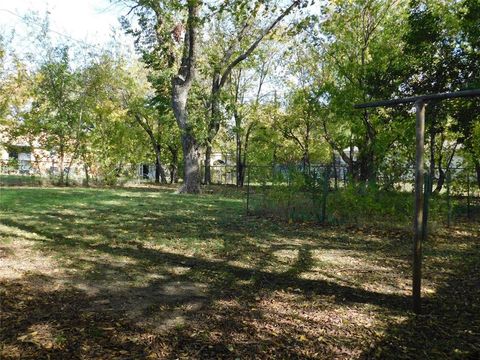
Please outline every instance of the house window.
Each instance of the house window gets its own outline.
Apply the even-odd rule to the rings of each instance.
[[[149,165],[144,164],[142,167],[142,171],[143,179],[149,179]]]
[[[18,160],[19,155],[17,151],[15,150],[10,150],[8,156],[9,154],[9,159],[12,160]]]

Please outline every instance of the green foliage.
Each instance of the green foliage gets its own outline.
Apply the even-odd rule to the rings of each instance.
[[[332,223],[339,224],[371,225],[380,224],[388,227],[390,223],[400,225],[407,227],[411,221],[411,215],[413,211],[413,202],[411,194],[402,192],[387,192],[371,186],[367,187],[351,183],[345,188],[338,190],[329,197],[329,202],[327,206],[329,210],[329,219]]]
[[[282,167],[253,167],[249,169],[248,209],[250,213],[271,216],[290,222],[312,222],[346,226],[378,226],[386,228],[394,227],[406,230],[411,228],[414,201],[413,193],[404,189],[412,186],[404,182],[403,190],[387,191],[384,186],[377,186],[354,181],[350,178],[346,183],[342,182],[335,187],[330,167],[312,167],[306,170],[293,166]],[[451,191],[449,196],[445,191],[431,196],[429,202],[429,216],[430,228],[434,231],[447,224],[449,209],[446,202],[450,202],[450,217],[456,222],[467,216],[469,211],[472,218],[480,209],[475,200],[475,191],[472,182],[472,170],[456,173],[449,184]],[[470,177],[469,183],[467,173]]]
[[[425,0],[400,1],[394,0],[338,0],[307,6],[309,2],[245,1],[202,2],[196,30],[199,34],[197,72],[187,103],[189,122],[182,131],[176,124],[172,106],[172,79],[179,70],[185,38],[185,21],[189,2],[139,1],[125,2],[133,8],[122,21],[125,31],[133,36],[142,63],[107,52],[90,53],[67,41],[56,43],[48,36],[48,17],[40,31],[31,30],[38,52],[24,59],[12,55],[5,35],[0,42],[0,120],[8,141],[18,139],[31,143],[38,141],[43,149],[74,156],[74,161],[83,162],[100,183],[102,177],[112,183],[119,173],[131,173],[132,163],[155,163],[157,145],[161,148],[160,161],[172,168],[179,169],[178,159],[182,154],[180,138],[183,131],[193,134],[200,154],[209,145],[226,154],[242,168],[249,164],[270,166],[281,163],[313,165],[341,159],[356,181],[382,184],[381,190],[394,190],[414,162],[414,138],[413,115],[408,107],[358,111],[352,105],[372,100],[478,87],[480,59],[478,24],[479,6],[477,0],[447,1]],[[479,100],[465,99],[430,104],[427,108],[427,164],[438,179],[454,164],[480,169]],[[292,12],[264,36],[268,25],[288,8],[288,4],[294,4]]]

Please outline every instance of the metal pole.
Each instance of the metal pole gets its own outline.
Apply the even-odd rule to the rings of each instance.
[[[440,100],[456,98],[475,97],[480,96],[480,89],[474,89],[470,90],[467,90],[455,92],[442,93],[425,95],[411,97],[398,99],[394,99],[374,102],[354,105],[354,108],[360,109],[360,108],[395,106],[400,104],[423,102],[431,100]]]
[[[425,103],[422,99],[415,103],[416,111],[416,160],[415,183],[415,213],[414,220],[413,275],[412,291],[413,299],[413,309],[416,314],[421,313],[421,275],[422,239],[424,239],[423,228],[424,230],[423,221],[424,199],[423,189],[424,185],[424,144],[425,122]]]

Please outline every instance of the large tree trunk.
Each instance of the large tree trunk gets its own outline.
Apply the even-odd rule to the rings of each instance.
[[[374,183],[376,179],[375,172],[375,168],[374,153],[370,144],[371,143],[367,143],[365,148],[359,149],[358,157],[357,162],[359,167],[358,178],[361,182],[365,182]]]
[[[173,109],[178,124],[182,132],[181,139],[182,143],[184,166],[184,173],[183,184],[179,191],[181,193],[188,193],[195,194],[200,192],[200,173],[199,160],[198,145],[191,128],[188,123],[187,102],[188,93],[190,86],[186,86],[185,82],[177,76],[173,82]]]
[[[440,193],[442,189],[446,179],[446,172],[441,168],[439,168],[439,177],[437,183],[436,190],[435,188],[435,193]]]
[[[374,146],[376,139],[376,134],[372,124],[371,123],[369,118],[369,114],[367,110],[365,110],[363,116],[363,122],[366,129],[365,135],[364,146],[363,148],[359,149],[359,169],[360,167],[359,177],[362,182],[375,183],[376,181],[375,156],[374,150]]]
[[[200,193],[200,175],[199,160],[198,147],[195,139],[192,135],[188,134],[184,134],[182,137],[182,145],[184,157],[184,182],[179,192],[186,193]]]
[[[178,192],[185,193],[200,193],[200,175],[198,145],[193,133],[193,127],[189,122],[187,110],[187,102],[189,93],[195,74],[195,67],[197,47],[196,36],[197,38],[197,27],[199,24],[198,14],[200,9],[200,2],[194,1],[188,3],[188,11],[187,30],[185,35],[181,65],[177,75],[172,78],[172,108],[178,125],[181,131],[181,138],[183,151],[184,167],[184,183]]]
[[[183,153],[184,167],[184,173],[183,184],[179,191],[181,193],[200,193],[200,171],[199,162],[198,145],[191,128],[187,123],[188,117],[186,106],[187,98],[189,87],[187,88],[176,81],[174,81],[173,92],[174,90],[173,101],[173,105],[174,113],[182,133],[181,137]]]

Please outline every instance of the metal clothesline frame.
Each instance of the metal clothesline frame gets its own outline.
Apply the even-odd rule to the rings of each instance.
[[[413,253],[413,278],[412,287],[413,309],[418,315],[421,311],[421,278],[422,256],[422,241],[426,240],[426,235],[427,219],[424,215],[424,160],[425,112],[427,102],[434,100],[443,100],[459,98],[463,98],[480,97],[480,89],[469,90],[423,95],[411,97],[396,99],[385,100],[354,105],[354,108],[359,109],[382,107],[392,107],[405,104],[414,103],[416,110],[416,154],[415,177],[415,199]]]

